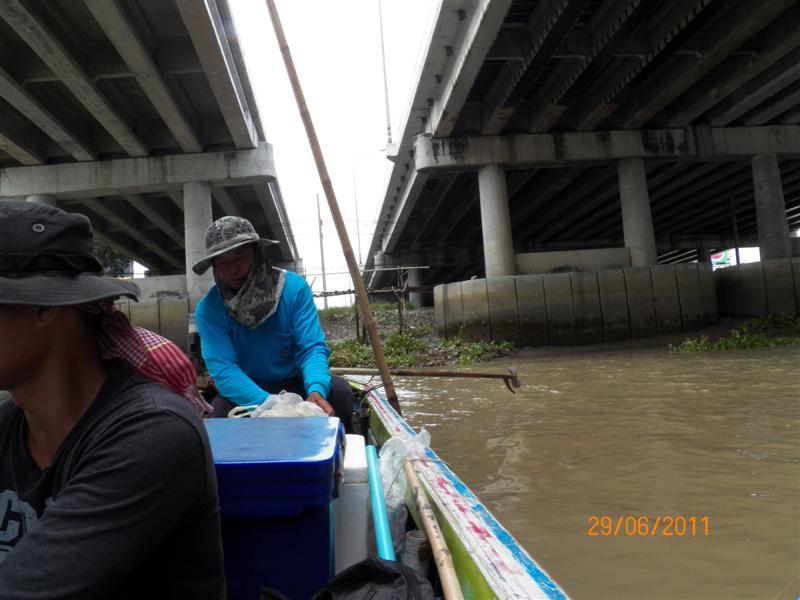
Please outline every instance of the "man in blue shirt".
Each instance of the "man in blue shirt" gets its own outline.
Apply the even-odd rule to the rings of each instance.
[[[212,223],[205,235],[206,256],[193,266],[194,273],[201,274],[212,268],[216,285],[200,300],[195,311],[195,320],[201,339],[202,357],[220,395],[213,402],[214,416],[225,417],[234,406],[258,405],[280,390],[297,393],[318,406],[329,416],[339,416],[348,432],[351,427],[353,392],[344,379],[330,375],[328,361],[329,354],[310,288],[303,278],[294,273],[273,267],[267,256],[267,248],[276,242],[259,237],[249,220],[240,217],[226,216]]]

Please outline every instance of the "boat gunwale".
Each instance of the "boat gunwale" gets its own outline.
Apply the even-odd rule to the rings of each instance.
[[[426,456],[416,461],[420,482],[436,513],[444,517],[445,525],[451,529],[490,589],[500,598],[546,598],[552,600],[565,600],[569,597],[554,580],[528,553],[519,543],[499,522],[476,496],[440,458],[431,448],[426,448]],[[416,434],[409,424],[393,410],[379,389],[369,390],[368,397],[372,411],[387,435],[403,434],[412,436]]]

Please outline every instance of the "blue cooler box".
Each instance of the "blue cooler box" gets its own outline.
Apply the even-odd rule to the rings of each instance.
[[[333,529],[330,503],[338,494],[344,434],[338,418],[305,417],[301,418],[205,419],[218,477],[225,565],[229,600],[258,600],[261,586],[276,589],[293,600],[308,599],[333,576]]]

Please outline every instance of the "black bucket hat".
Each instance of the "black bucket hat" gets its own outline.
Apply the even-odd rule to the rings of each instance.
[[[92,253],[93,233],[89,220],[84,215],[69,213],[48,205],[10,200],[0,200],[0,305],[69,306],[123,296],[138,300],[139,288],[131,282],[103,276],[103,267]]]
[[[263,246],[276,245],[278,241],[260,237],[251,222],[243,217],[231,216],[224,216],[212,223],[207,229],[205,236],[205,242],[206,256],[194,264],[192,268],[197,275],[202,275],[212,266],[214,258],[238,247],[256,243]]]

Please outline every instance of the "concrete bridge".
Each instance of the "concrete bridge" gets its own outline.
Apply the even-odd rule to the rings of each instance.
[[[44,202],[89,216],[98,236],[121,253],[140,262],[157,275],[175,275],[167,286],[196,302],[212,283],[211,276],[197,277],[187,267],[203,254],[205,228],[217,217],[227,214],[249,217],[261,235],[279,240],[275,260],[291,268],[300,263],[276,176],[271,146],[267,144],[226,0],[2,0],[0,14],[0,196]]]
[[[523,277],[544,276],[546,281],[536,285],[535,301],[555,308],[557,296],[568,298],[573,331],[581,306],[589,301],[591,318],[602,320],[603,286],[596,274],[616,268],[621,273],[608,290],[627,298],[644,296],[657,305],[657,265],[697,261],[704,266],[710,251],[758,244],[763,260],[792,260],[790,230],[800,227],[800,4],[794,0],[665,0],[661,3],[631,0],[492,0],[440,2],[414,94],[397,142],[388,152],[394,163],[368,257],[366,281],[373,290],[391,283],[385,267],[423,265],[431,268],[409,270],[410,286],[452,284],[437,289],[437,312],[448,323],[443,307],[450,304],[455,326],[488,322],[494,279],[517,278],[494,296],[514,296],[517,324],[521,323]],[[715,320],[714,286],[697,266],[681,287],[673,266],[669,294],[679,297],[679,287],[709,307],[699,321]],[[593,283],[580,282],[574,273],[595,273]],[[556,283],[552,271],[567,271],[566,280]],[[698,319],[690,317],[678,325],[685,330]],[[459,298],[447,302],[445,291]]]

